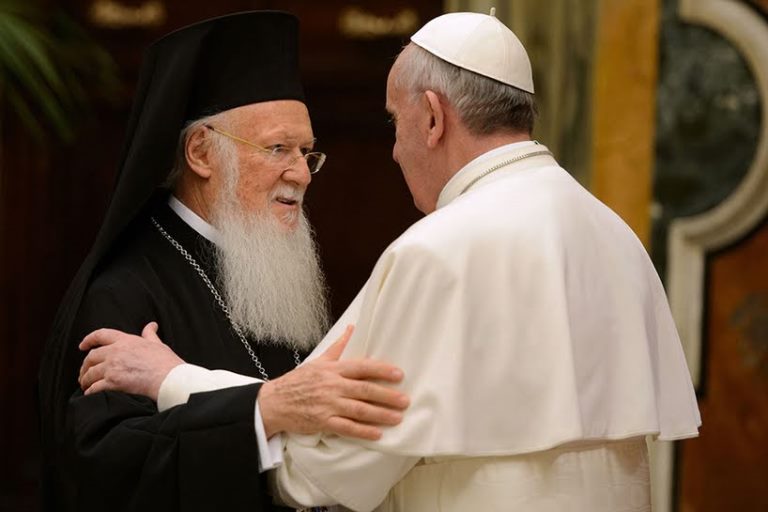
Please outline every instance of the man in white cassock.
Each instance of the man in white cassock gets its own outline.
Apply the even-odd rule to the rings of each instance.
[[[381,440],[367,441],[330,435],[282,435],[282,462],[271,475],[278,498],[297,507],[338,504],[353,510],[414,511],[519,510],[529,512],[558,511],[650,511],[649,469],[646,436],[669,441],[696,436],[701,419],[680,343],[661,284],[648,255],[628,226],[561,168],[546,147],[530,139],[535,113],[531,67],[525,50],[513,33],[493,16],[455,12],[438,17],[416,33],[393,65],[387,84],[387,107],[397,127],[394,153],[418,208],[427,215],[386,248],[361,292],[314,352],[319,355],[350,324],[357,326],[341,358],[373,357],[391,362],[405,370],[401,388],[412,400],[401,424],[385,428]],[[251,382],[249,378],[182,364],[170,371],[158,391],[165,406],[184,402],[190,393]],[[160,346],[157,340],[131,338],[131,343]],[[91,340],[91,344],[128,342],[120,338]]]

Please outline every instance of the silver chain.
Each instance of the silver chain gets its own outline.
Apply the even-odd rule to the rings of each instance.
[[[197,272],[212,294],[214,298],[229,321],[232,328],[242,343],[263,379],[264,381],[268,381],[269,377],[261,362],[248,341],[239,325],[233,321],[230,310],[217,290],[203,269],[189,252],[164,229],[154,217],[150,217],[151,221],[160,234],[168,240],[170,244],[180,252],[188,262]],[[301,358],[296,348],[293,351],[294,361],[298,367],[301,363]]]
[[[544,155],[553,155],[549,150],[541,150],[535,152],[518,156],[504,161],[486,170],[481,174],[469,182],[461,191],[459,195],[463,194],[477,182],[489,174],[513,163],[532,157]]]

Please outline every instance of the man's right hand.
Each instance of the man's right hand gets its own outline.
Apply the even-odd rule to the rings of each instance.
[[[320,357],[262,385],[258,397],[258,401],[267,438],[281,431],[305,434],[327,432],[344,436],[372,440],[380,439],[382,431],[377,425],[397,425],[402,419],[402,412],[409,404],[408,396],[386,385],[376,382],[397,383],[403,379],[402,371],[392,365],[371,359],[339,360],[353,329],[349,326],[344,335]]]
[[[115,329],[99,329],[87,335],[79,345],[80,350],[88,352],[80,368],[79,383],[86,395],[102,391],[111,390],[146,396],[156,402],[161,384],[171,370],[184,362],[172,349],[163,343],[157,335],[158,323],[151,322],[144,327],[141,336],[134,336]]]

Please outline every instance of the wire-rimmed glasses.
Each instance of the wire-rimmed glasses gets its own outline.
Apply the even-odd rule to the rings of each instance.
[[[295,164],[300,158],[304,158],[307,164],[310,174],[316,174],[322,167],[326,159],[326,155],[321,152],[309,152],[296,154],[290,146],[282,144],[278,144],[268,147],[264,147],[217,128],[209,124],[204,124],[206,128],[216,133],[252,147],[267,155],[277,165],[281,166],[282,170],[286,170]]]

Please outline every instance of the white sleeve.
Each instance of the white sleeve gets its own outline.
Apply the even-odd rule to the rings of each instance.
[[[378,442],[365,442],[328,434],[304,435],[284,434],[283,464],[269,475],[273,494],[284,503],[299,508],[324,505],[339,504],[354,511],[369,511],[381,504],[390,490],[418,461],[420,457],[397,454],[380,450]],[[371,329],[369,320],[361,313],[365,309],[364,304],[375,298],[377,287],[369,282],[363,289],[317,348],[306,360],[310,360],[320,354],[338,338],[348,324],[356,324],[355,331],[342,358],[348,358],[351,346],[356,353],[351,357],[365,357],[369,354],[358,343]],[[376,283],[375,276],[370,279]]]
[[[284,463],[270,475],[270,481],[275,495],[283,502],[295,507],[305,507],[338,504],[358,512],[372,510],[382,502],[391,488],[415,465],[419,458],[376,451],[362,446],[352,440],[332,435],[304,436],[289,434],[284,436]]]
[[[170,408],[187,402],[191,394],[262,382],[258,379],[223,370],[212,370],[189,364],[182,364],[171,370],[162,383],[158,395],[158,410],[162,412]],[[283,462],[281,435],[275,435],[271,439],[267,439],[257,399],[254,408],[254,425],[259,455],[259,467],[261,472],[273,469]]]
[[[255,407],[255,426],[258,450],[259,452],[259,471],[263,472],[274,469],[283,463],[282,448],[282,435],[278,433],[267,439],[258,401],[257,399]]]
[[[224,370],[211,370],[191,364],[182,364],[172,369],[161,384],[158,394],[157,406],[159,411],[162,412],[170,408],[187,402],[191,394],[251,384],[263,381]]]

